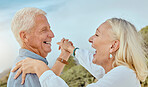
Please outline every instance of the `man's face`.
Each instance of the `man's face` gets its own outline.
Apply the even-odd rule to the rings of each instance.
[[[43,15],[39,15],[35,17],[35,24],[33,28],[28,36],[28,40],[27,45],[28,43],[29,49],[30,49],[37,54],[38,54],[43,57],[46,57],[49,52],[51,52],[51,43],[52,39],[54,36],[53,32],[50,30],[50,26],[48,22],[46,17]]]

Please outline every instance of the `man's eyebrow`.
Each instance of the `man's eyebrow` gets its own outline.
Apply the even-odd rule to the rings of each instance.
[[[48,27],[48,26],[45,26],[41,29],[47,29]],[[51,27],[49,26],[49,30]]]
[[[45,26],[41,29],[47,29],[47,26]]]

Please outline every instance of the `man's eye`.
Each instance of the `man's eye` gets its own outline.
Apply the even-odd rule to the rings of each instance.
[[[48,29],[43,29],[42,32],[46,31]]]

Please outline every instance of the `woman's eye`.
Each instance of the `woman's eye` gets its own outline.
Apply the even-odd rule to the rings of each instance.
[[[100,36],[96,34],[95,34],[95,36]]]

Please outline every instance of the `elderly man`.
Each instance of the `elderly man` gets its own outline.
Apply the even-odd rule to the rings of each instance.
[[[39,60],[45,64],[49,65],[48,64],[48,62],[45,57],[46,57],[49,52],[51,52],[51,42],[54,35],[52,31],[45,15],[46,15],[46,13],[40,9],[36,8],[23,8],[15,14],[14,19],[13,17],[11,28],[14,35],[19,44],[20,44],[21,48],[19,51],[19,54],[15,61],[15,62],[12,68],[13,69],[18,62],[28,57],[38,60]],[[15,76],[16,72],[11,72],[8,80],[7,87],[41,87],[38,76],[37,74],[28,74],[26,75],[22,73],[16,80]],[[61,72],[65,64],[61,61],[60,61],[60,58],[63,58],[67,61],[70,55],[68,52],[64,51],[62,51],[58,59],[59,59],[59,61],[56,61],[55,65],[54,65],[52,70],[55,74],[59,75]],[[23,80],[22,81],[22,77],[26,77],[25,76],[27,77]],[[47,70],[50,70],[48,69],[50,68],[46,67]],[[23,82],[25,79],[25,83]],[[21,70],[20,72],[17,73],[21,73]]]

